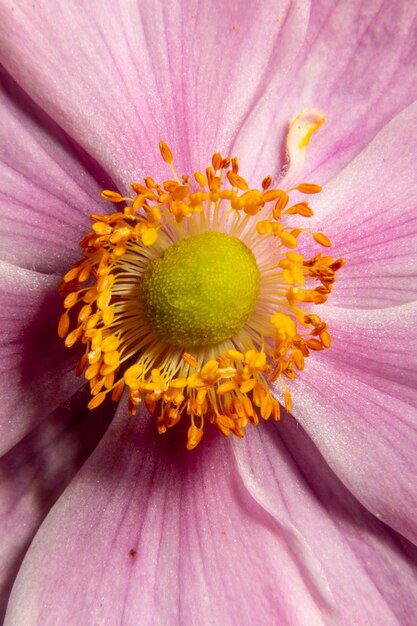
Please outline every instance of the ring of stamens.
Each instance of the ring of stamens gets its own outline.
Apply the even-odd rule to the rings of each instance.
[[[143,183],[132,183],[133,197],[126,197],[112,191],[102,191],[102,197],[122,208],[106,215],[92,215],[92,229],[80,243],[84,257],[67,272],[61,285],[65,311],[59,320],[58,333],[69,348],[79,341],[86,347],[77,367],[77,375],[84,374],[91,391],[90,409],[97,407],[109,396],[117,402],[127,386],[129,411],[134,415],[142,401],[150,413],[156,414],[159,433],[164,432],[186,415],[189,420],[187,447],[193,449],[201,441],[205,419],[213,422],[224,435],[234,434],[242,438],[247,424],[258,424],[259,418],[279,420],[281,407],[269,388],[272,381],[280,383],[287,412],[291,410],[291,396],[285,381],[304,369],[305,359],[310,353],[331,347],[328,325],[311,311],[311,305],[323,304],[332,290],[336,272],[345,262],[320,253],[307,260],[297,250],[299,237],[306,232],[323,248],[332,245],[326,235],[289,225],[292,215],[309,217],[314,214],[305,198],[290,204],[290,192],[306,195],[318,193],[321,189],[318,185],[303,183],[287,190],[273,188],[270,176],[263,179],[261,189],[252,189],[240,175],[237,159],[224,158],[217,152],[206,171],[179,179],[174,169],[171,150],[161,141],[161,155],[173,172],[173,178],[160,185],[148,176]],[[222,232],[242,240],[255,255],[260,274],[260,293],[253,313],[243,327],[230,338],[215,345],[193,347],[191,351],[164,342],[151,331],[139,307],[141,277],[150,263],[171,246],[187,237],[210,231]]]

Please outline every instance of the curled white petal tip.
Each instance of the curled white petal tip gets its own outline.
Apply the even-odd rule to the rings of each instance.
[[[322,125],[326,119],[324,113],[316,109],[308,109],[297,115],[290,123],[287,139],[287,151],[290,171],[301,169],[304,162],[306,148],[308,147],[312,136]]]

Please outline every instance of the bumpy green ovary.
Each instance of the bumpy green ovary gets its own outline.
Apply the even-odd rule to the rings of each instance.
[[[245,325],[254,310],[260,290],[260,274],[253,254],[242,241],[234,237],[216,232],[206,232],[188,237],[168,247],[161,256],[150,262],[142,277],[139,300],[144,317],[152,332],[160,339],[173,346],[188,347],[214,345],[231,337]]]

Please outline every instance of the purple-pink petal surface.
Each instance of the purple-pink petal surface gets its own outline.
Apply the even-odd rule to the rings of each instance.
[[[417,277],[417,200],[416,183],[417,5],[412,2],[297,0],[221,3],[207,0],[174,2],[124,0],[17,2],[0,1],[0,180],[0,334],[1,338],[0,485],[0,618],[9,626],[258,625],[414,625],[417,612],[416,539]],[[186,451],[184,427],[158,437],[154,423],[143,413],[132,419],[122,402],[87,411],[87,391],[73,373],[79,354],[67,351],[55,335],[61,302],[56,290],[61,276],[78,256],[77,243],[89,227],[88,214],[109,211],[99,194],[103,187],[124,189],[144,176],[168,177],[158,153],[158,141],[168,141],[180,174],[203,168],[216,150],[238,155],[242,173],[255,187],[266,174],[286,174],[285,140],[290,122],[305,109],[322,110],[328,120],[312,138],[300,178],[326,186],[311,202],[315,212],[311,227],[330,235],[333,255],[347,259],[323,315],[330,327],[333,347],[306,360],[306,369],[289,385],[293,398],[293,415],[249,429],[244,440],[228,440],[210,431],[195,452]],[[305,251],[314,250],[305,236]]]
[[[86,406],[86,392],[75,394],[72,399],[45,417],[41,423],[0,459],[0,531],[2,538],[0,549],[0,613],[4,615],[12,585],[28,547],[39,526],[50,509],[98,441],[112,416],[111,412],[100,412],[99,419],[92,421]]]
[[[16,5],[13,10],[4,2],[1,16],[5,26],[0,36],[0,47],[6,68],[38,103],[123,186],[151,171],[156,176],[160,161],[157,142],[164,138],[175,152],[178,169],[186,171],[203,167],[216,149],[227,150],[253,107],[264,97],[276,100],[280,97],[281,85],[302,43],[308,21],[308,3],[288,0],[227,3],[186,1],[173,3],[108,0],[92,3],[58,1],[40,5],[24,2]]]
[[[229,623],[294,624],[350,623],[367,624],[373,619],[394,625],[416,599],[415,574],[406,557],[414,550],[361,507],[337,479],[301,429],[288,417],[284,438],[271,423],[250,435],[245,445],[230,445],[228,441],[213,438],[193,456],[183,454],[171,433],[163,442],[143,423],[133,424],[122,410],[93,454],[55,506],[33,542],[18,577],[6,624],[52,623],[50,614],[60,623],[135,624],[136,616],[145,616],[146,623],[218,624],[229,618]],[[301,468],[292,455],[302,453]]]

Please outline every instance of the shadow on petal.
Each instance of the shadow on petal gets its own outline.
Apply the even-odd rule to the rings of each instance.
[[[67,153],[69,161],[75,158],[90,176],[99,183],[100,187],[107,189],[114,189],[114,184],[111,178],[100,164],[74,139],[67,133],[39,106],[35,103],[32,99],[17,83],[0,64],[0,84],[11,105],[22,118],[27,118],[31,125],[37,126],[42,133],[51,142]]]
[[[113,416],[114,406],[100,408],[93,414],[86,409],[89,394],[88,389],[84,388],[49,415],[18,444],[0,459],[0,492],[1,496],[0,515],[0,533],[3,538],[0,550],[2,566],[0,570],[0,621],[3,616],[13,582],[33,537],[44,518],[103,435]]]

